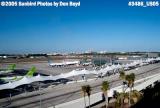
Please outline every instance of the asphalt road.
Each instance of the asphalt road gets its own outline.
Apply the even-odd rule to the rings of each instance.
[[[63,85],[63,84],[56,86],[54,86],[47,88],[44,89],[39,92],[40,91],[35,91],[30,93],[22,94],[12,97],[11,104],[7,107],[12,108],[14,107],[19,108],[34,108],[32,107],[39,108],[40,106],[43,108],[56,105],[69,101],[82,97],[81,86],[85,84],[87,84],[91,85],[92,89],[92,94],[95,93],[99,92],[101,91],[100,86],[103,80],[108,80],[110,83],[110,88],[115,87],[122,84],[121,80],[119,80],[119,75],[117,74],[105,78],[92,81],[78,83],[68,84]],[[140,67],[139,66],[138,70],[131,70],[126,72],[126,73],[130,73],[134,72],[136,75],[136,79],[140,79],[157,73],[160,73],[160,63],[156,64],[154,64],[146,66]],[[5,105],[8,102],[7,99],[1,99],[0,102],[1,105]],[[41,105],[40,103],[40,93],[41,94]]]

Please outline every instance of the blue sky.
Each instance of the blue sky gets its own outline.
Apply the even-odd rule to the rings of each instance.
[[[58,7],[60,8],[52,7],[0,7],[0,53],[32,53],[65,52],[77,52],[89,50],[98,51],[104,50],[107,51],[160,51],[160,7],[149,7],[145,8],[139,7],[128,7],[128,0],[80,0],[81,6],[76,8],[72,7]]]

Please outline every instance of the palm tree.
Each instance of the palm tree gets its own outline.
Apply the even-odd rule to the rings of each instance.
[[[83,91],[84,103],[84,108],[86,108],[86,102],[85,98],[86,94],[86,86],[85,85],[81,87],[82,93]]]
[[[132,87],[131,85],[133,91],[134,86],[135,76],[135,75],[136,74],[132,73],[130,74],[132,81]]]
[[[101,90],[102,90],[105,97],[106,103],[106,108],[107,108],[108,104],[108,95],[107,91],[109,90],[109,85],[108,81],[104,81],[102,82],[102,86]]]
[[[122,86],[122,90],[124,94],[124,88],[125,76],[126,76],[124,71],[121,71],[119,77],[123,82]]]
[[[90,101],[91,89],[90,85],[86,85],[86,91],[89,101],[89,108],[90,108]]]
[[[129,107],[130,105],[130,96],[131,98],[130,94],[132,89],[134,85],[135,78],[135,74],[133,73],[130,74],[125,76],[127,77],[125,78],[127,82],[129,89],[130,87],[129,96]]]
[[[131,99],[133,103],[134,104],[138,102],[142,97],[142,93],[136,90],[132,90],[131,95]]]
[[[126,77],[124,70],[123,70],[121,71],[120,72],[119,78],[123,81],[122,84],[122,91],[123,95],[125,92],[124,88],[125,86],[124,82],[125,84],[125,75]],[[121,96],[121,100],[120,98],[121,102],[121,107],[123,107],[123,100],[124,98],[122,94]]]
[[[123,102],[125,93],[120,93],[116,91],[115,93],[114,91],[114,95],[113,95],[116,100],[115,107],[116,108],[123,108]]]

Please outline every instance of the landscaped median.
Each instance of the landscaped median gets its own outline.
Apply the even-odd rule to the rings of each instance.
[[[138,85],[134,86],[134,90],[140,91],[140,90],[144,89],[148,86],[152,84],[158,80],[160,79],[160,75],[159,73],[142,79],[140,79],[134,82],[136,83],[134,84],[138,83]],[[83,97],[72,101],[60,104],[55,106],[49,107],[50,108],[84,108],[85,104],[84,103],[84,99]],[[102,92],[97,93],[93,94],[90,97],[90,105],[93,105],[94,104],[103,100]],[[108,97],[113,97],[113,95],[115,91],[120,92],[122,92],[122,86],[118,86],[114,88],[111,88],[108,92]],[[86,99],[86,107],[87,105],[88,107],[89,103],[88,99]],[[128,90],[130,89],[126,89],[126,92],[130,91]],[[86,98],[87,98],[88,97],[84,97]]]

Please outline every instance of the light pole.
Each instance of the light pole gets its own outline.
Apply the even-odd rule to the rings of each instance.
[[[41,90],[40,83],[39,81],[39,93],[40,97],[39,95],[40,99],[40,108],[41,108],[41,93],[40,88]]]
[[[11,104],[11,99],[12,95],[10,91],[9,98],[10,96],[10,102]]]

